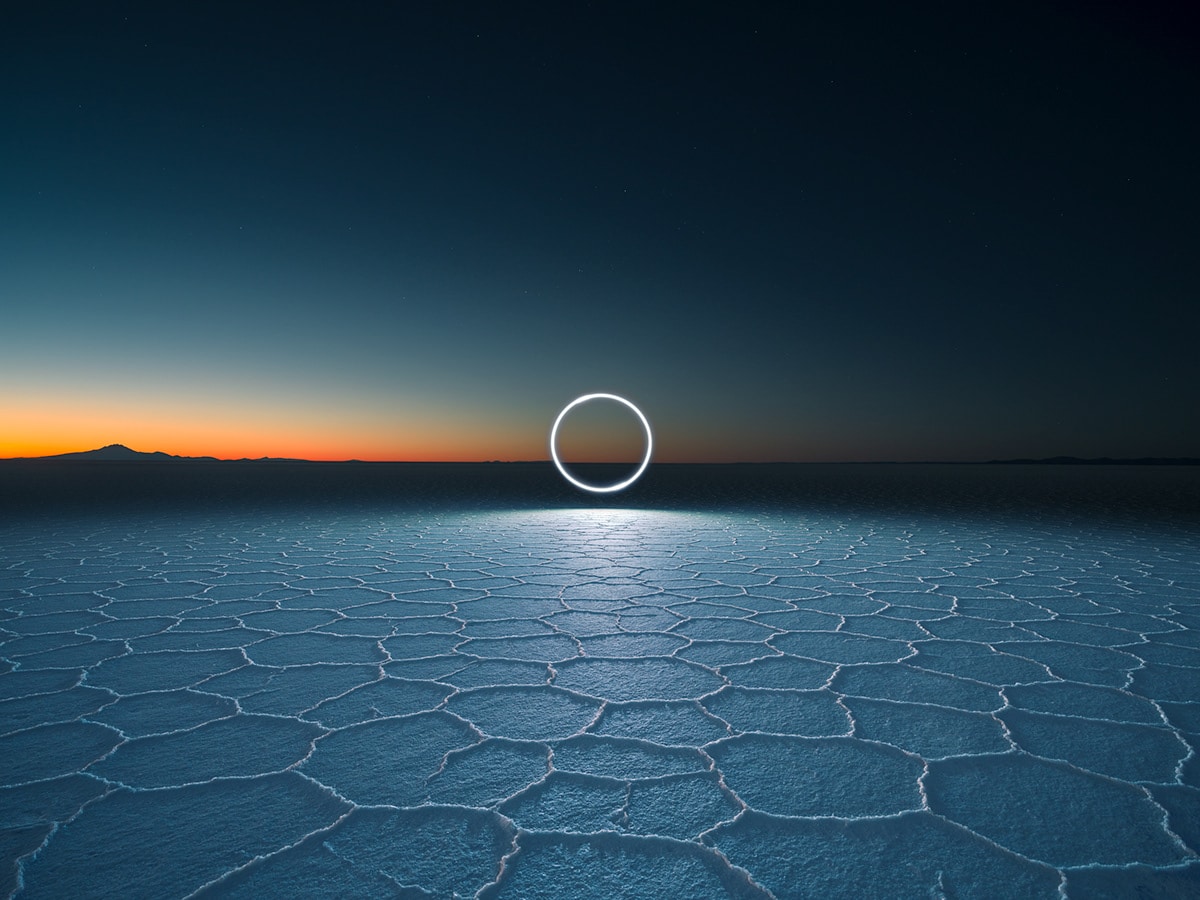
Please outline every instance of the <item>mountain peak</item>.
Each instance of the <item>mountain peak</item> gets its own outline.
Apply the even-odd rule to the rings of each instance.
[[[31,458],[40,460],[87,461],[142,461],[149,460],[154,461],[171,460],[180,458],[160,451],[154,452],[144,452],[136,451],[123,444],[113,443],[100,448],[85,451],[71,452]]]
[[[64,456],[102,460],[125,460],[142,459],[163,456],[168,454],[155,453],[153,454],[136,451],[122,444],[114,443],[95,450],[87,451],[76,454],[64,454]]]

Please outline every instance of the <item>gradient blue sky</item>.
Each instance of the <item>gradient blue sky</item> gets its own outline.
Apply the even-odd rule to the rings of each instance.
[[[1200,456],[1195,397],[1196,272],[1200,89],[1193,22],[1154,4],[1113,12],[1088,4],[845,4],[434,4],[11,4],[1,13],[0,244],[0,456],[85,449],[113,442],[189,455],[389,459],[546,459],[546,434],[557,411],[579,393],[608,390],[633,398],[655,424],[660,460],[982,459],[1018,456]]]

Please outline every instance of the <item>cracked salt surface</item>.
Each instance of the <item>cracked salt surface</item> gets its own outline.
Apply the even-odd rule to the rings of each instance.
[[[887,512],[598,510],[210,513],[146,519],[50,516],[0,527],[0,887],[15,896],[461,896],[1008,897],[1183,896],[1200,892],[1200,527],[1116,527],[1028,514],[989,519]]]

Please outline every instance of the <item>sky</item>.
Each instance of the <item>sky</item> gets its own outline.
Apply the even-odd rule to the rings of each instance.
[[[114,443],[184,455],[431,460],[548,459],[548,431],[559,410],[581,393],[614,392],[633,400],[653,424],[656,461],[976,460],[1044,456],[1200,456],[1196,360],[1200,125],[1195,23],[1168,4],[482,3],[106,4],[5,4],[0,24],[0,457],[69,452]],[[563,432],[578,457],[606,458],[639,441],[596,442],[567,422]]]

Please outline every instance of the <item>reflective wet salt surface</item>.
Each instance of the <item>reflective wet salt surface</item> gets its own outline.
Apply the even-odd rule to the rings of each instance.
[[[305,896],[1056,897],[1193,896],[1200,886],[1200,523],[1185,512],[1141,517],[1127,495],[1113,515],[1103,503],[994,513],[1001,503],[906,509],[905,504],[548,505],[532,509],[468,504],[174,505],[100,512],[25,510],[0,526],[0,885],[19,896]]]

